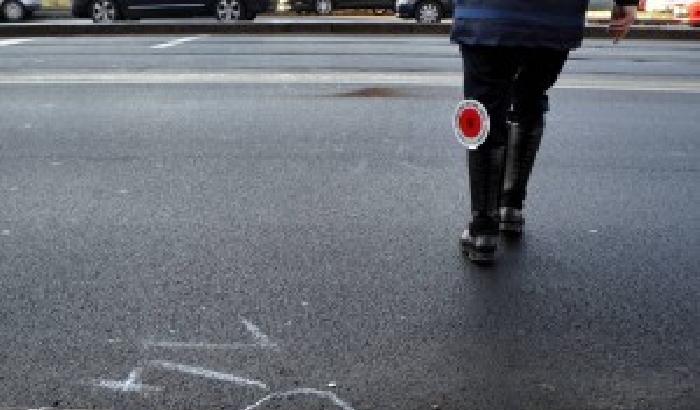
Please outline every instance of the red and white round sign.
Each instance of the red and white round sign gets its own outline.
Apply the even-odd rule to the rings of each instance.
[[[490,120],[486,108],[479,102],[475,100],[465,100],[460,102],[456,110],[454,117],[453,127],[457,138],[461,144],[470,149],[475,149],[485,141],[490,131]]]

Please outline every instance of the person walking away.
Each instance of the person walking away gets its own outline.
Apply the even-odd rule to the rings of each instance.
[[[522,231],[524,222],[523,209],[527,185],[540,144],[545,126],[545,114],[549,109],[548,91],[556,82],[571,50],[580,46],[582,41],[588,0],[456,0],[450,41],[459,44],[464,70],[464,98],[479,101],[487,109],[491,123],[490,134],[484,143],[467,154],[471,207],[471,219],[461,238],[464,252],[471,261],[477,263],[492,263],[495,259],[499,229],[502,234],[519,235]],[[615,42],[625,37],[636,17],[638,0],[615,0],[609,31]]]

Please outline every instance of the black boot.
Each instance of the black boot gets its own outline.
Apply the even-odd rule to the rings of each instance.
[[[518,122],[511,122],[507,152],[502,195],[500,199],[499,222],[499,229],[503,234],[519,236],[522,232],[524,221],[522,214],[523,205],[526,195],[527,186],[544,131],[544,113],[538,113],[527,118],[523,118]]]
[[[498,235],[498,210],[500,193],[503,183],[503,167],[505,151],[503,147],[489,148],[482,147],[477,150],[469,150],[468,155],[468,162],[471,199],[471,213],[472,219],[467,230],[463,232],[461,239],[463,249],[469,259],[475,263],[492,263],[495,259]]]

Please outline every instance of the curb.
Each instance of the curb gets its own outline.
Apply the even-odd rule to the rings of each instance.
[[[661,26],[646,25],[642,26],[634,26],[628,35],[626,39],[637,40],[675,40],[700,41],[700,29],[680,26]],[[587,38],[610,39],[607,25],[590,25],[585,28],[584,37]]]
[[[649,25],[656,26],[671,26],[684,25],[688,24],[687,19],[637,19],[634,24],[637,26],[645,26]],[[608,24],[611,20],[608,18],[588,18],[586,20],[587,24],[598,25]]]
[[[64,25],[44,24],[16,24],[0,25],[0,37],[88,36],[141,35],[188,35],[193,34],[264,35],[287,34],[332,35],[350,34],[355,35],[448,35],[451,27],[449,24],[384,23],[357,23],[353,22],[343,23],[266,23],[242,22],[230,24],[212,23],[197,24],[167,23],[142,24],[126,22],[111,24],[68,24]],[[675,26],[638,26],[633,28],[628,37],[630,39],[659,40],[700,40],[700,29]],[[606,25],[593,25],[586,27],[585,38],[609,38]]]
[[[413,23],[284,23],[272,23],[240,22],[228,24],[224,23],[150,23],[144,24],[127,22],[110,24],[67,24],[63,25],[47,24],[30,24],[0,25],[0,37],[30,37],[52,36],[151,35],[227,34],[231,35],[270,34],[315,34],[319,35],[328,34],[405,35],[447,35],[450,30],[450,25],[444,24],[431,24],[421,25]]]

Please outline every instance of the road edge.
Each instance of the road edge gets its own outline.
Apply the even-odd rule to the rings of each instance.
[[[199,34],[222,35],[283,35],[287,34],[310,35],[448,35],[451,27],[449,24],[383,23],[269,23],[244,22],[231,24],[213,23],[209,24],[167,23],[152,23],[144,24],[127,22],[111,24],[68,24],[64,25],[46,24],[14,24],[0,25],[0,37],[116,36],[121,35],[192,35]],[[672,26],[639,26],[633,28],[628,37],[629,39],[650,40],[700,40],[700,29]],[[605,25],[592,25],[585,28],[585,38],[610,38]]]

